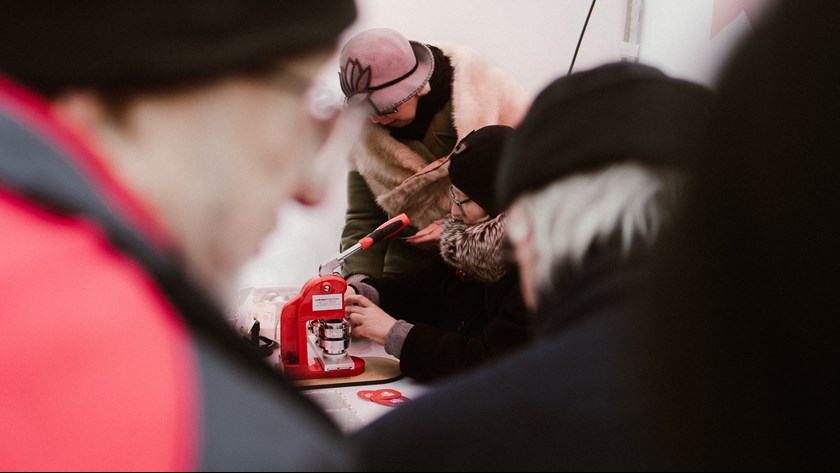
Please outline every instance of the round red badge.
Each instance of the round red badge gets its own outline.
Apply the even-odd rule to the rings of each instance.
[[[401,397],[386,399],[381,399],[375,400],[371,399],[372,401],[385,406],[391,407],[395,407],[404,403],[410,399],[403,396],[399,396]]]
[[[370,398],[370,400],[381,405],[392,407],[400,405],[409,400],[409,398],[404,397],[399,391],[391,389],[382,389],[374,392],[374,393]]]
[[[371,400],[371,396],[376,392],[372,390],[361,390],[357,392],[357,395],[361,398],[367,400]]]

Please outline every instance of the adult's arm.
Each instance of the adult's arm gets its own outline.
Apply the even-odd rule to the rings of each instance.
[[[402,350],[400,354],[401,370],[407,376],[424,381],[435,379],[461,372],[525,344],[530,339],[529,319],[517,287],[508,286],[503,301],[497,310],[488,306],[486,310],[495,311],[480,333],[470,336],[442,329],[427,323],[416,323],[411,329],[403,342]]]
[[[345,217],[345,224],[342,232],[341,247],[342,252],[352,246],[383,223],[388,220],[387,214],[376,204],[375,199],[368,185],[357,171],[349,171],[347,179],[347,207]],[[345,277],[355,274],[362,274],[374,277],[381,277],[383,271],[386,245],[374,245],[369,248],[355,254],[342,265],[342,272]]]

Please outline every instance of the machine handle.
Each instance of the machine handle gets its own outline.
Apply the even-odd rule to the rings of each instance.
[[[394,235],[402,230],[411,223],[405,213],[402,213],[384,223],[375,230],[359,241],[359,243],[363,249],[367,249],[372,245],[388,238]]]

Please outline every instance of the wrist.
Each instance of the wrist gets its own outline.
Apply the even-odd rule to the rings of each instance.
[[[346,279],[348,287],[352,287],[356,292],[358,294],[364,296],[370,300],[375,304],[379,304],[379,291],[371,285],[362,281],[370,276],[363,274],[354,274]]]
[[[402,320],[396,320],[389,330],[386,336],[383,344],[386,352],[387,353],[398,358],[400,357],[404,342],[413,326],[414,325]]]

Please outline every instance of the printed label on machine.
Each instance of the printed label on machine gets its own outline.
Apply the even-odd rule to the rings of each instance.
[[[343,294],[330,294],[326,295],[314,295],[312,298],[312,311],[339,310],[342,308],[343,298]]]

